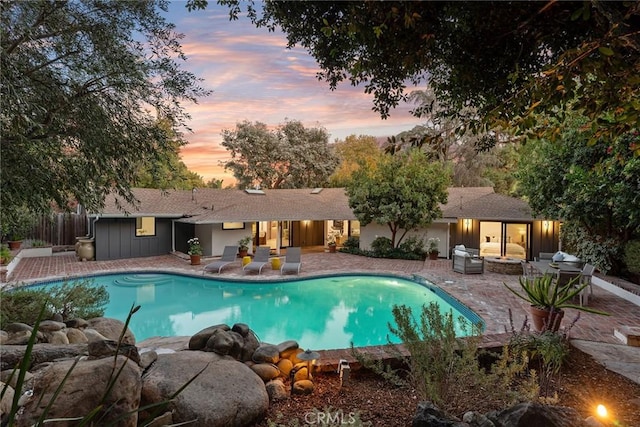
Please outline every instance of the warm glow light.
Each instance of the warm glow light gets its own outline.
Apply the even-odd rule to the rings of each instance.
[[[470,219],[465,219],[463,220],[464,226],[466,231],[468,231],[471,225],[472,220]]]
[[[602,418],[606,418],[608,414],[607,410],[605,406],[601,404],[599,404],[596,409],[596,412],[598,416]]]
[[[542,225],[543,229],[545,232],[549,230],[549,221],[545,221],[547,220],[543,221],[542,220]]]

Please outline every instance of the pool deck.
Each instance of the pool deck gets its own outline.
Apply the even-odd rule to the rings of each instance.
[[[390,274],[408,277],[417,274],[440,287],[476,312],[485,322],[484,342],[486,346],[502,345],[508,338],[510,330],[509,309],[512,313],[514,326],[518,330],[528,312],[527,304],[508,291],[502,283],[517,286],[519,276],[487,272],[481,274],[465,275],[453,272],[450,260],[441,259],[437,260],[415,261],[368,258],[344,253],[328,253],[320,250],[303,252],[301,272],[299,276],[287,274],[287,278],[306,277],[336,273],[365,273]],[[11,274],[10,283],[22,283],[120,271],[159,271],[201,275],[207,259],[203,259],[202,265],[192,266],[184,255],[176,254],[154,257],[126,259],[110,261],[77,261],[73,252],[63,252],[49,257],[23,258]],[[602,316],[582,312],[579,319],[571,329],[568,335],[574,340],[619,345],[623,344],[614,335],[614,330],[626,326],[640,326],[640,307],[597,286],[593,286],[593,294],[589,298],[589,307],[608,312],[611,316]],[[269,265],[265,266],[261,274],[243,274],[240,261],[227,267],[220,275],[207,273],[206,276],[234,279],[253,280],[282,279],[280,272],[272,270]],[[327,350],[322,352],[321,364],[326,367],[335,366],[339,359],[354,360],[349,349],[343,350]],[[567,309],[563,325],[568,325],[579,312]],[[368,352],[375,354],[383,352],[382,348],[367,348]]]

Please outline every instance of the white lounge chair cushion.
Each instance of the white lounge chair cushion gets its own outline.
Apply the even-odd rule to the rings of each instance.
[[[456,249],[454,252],[454,254],[458,256],[469,257],[470,255],[469,253],[463,250]]]

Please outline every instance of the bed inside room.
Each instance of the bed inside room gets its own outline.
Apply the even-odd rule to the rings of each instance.
[[[505,231],[503,234],[503,224],[500,222],[480,222],[480,234],[481,238],[480,247],[480,256],[491,257],[497,257],[504,256],[508,258],[526,259],[526,249],[527,245],[526,240],[526,224],[506,224]],[[502,252],[504,247],[504,253]]]

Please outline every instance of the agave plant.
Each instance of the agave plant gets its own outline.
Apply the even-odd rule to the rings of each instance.
[[[565,308],[570,308],[586,312],[603,315],[608,315],[608,313],[591,308],[571,303],[571,301],[581,293],[588,285],[588,283],[580,283],[581,276],[574,277],[565,284],[559,283],[555,275],[546,274],[538,277],[527,277],[521,276],[519,282],[523,292],[514,289],[505,283],[504,286],[517,296],[528,302],[533,306],[543,310],[552,311],[557,312]]]

